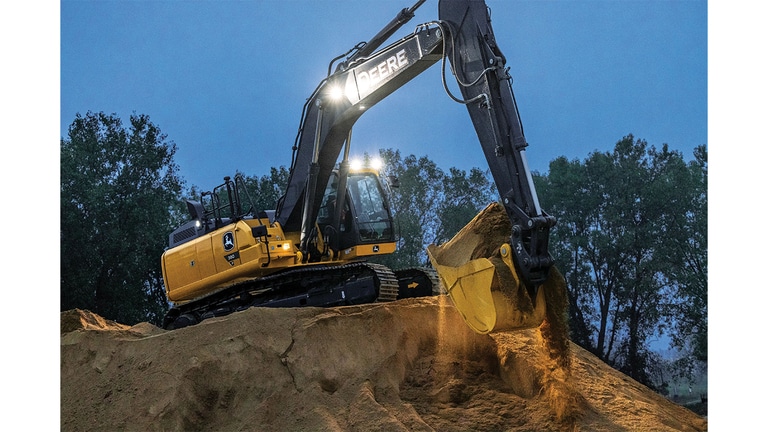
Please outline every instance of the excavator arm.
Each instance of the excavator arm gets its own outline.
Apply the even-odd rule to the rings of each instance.
[[[550,269],[553,264],[548,249],[549,231],[556,221],[541,209],[525,156],[526,142],[504,57],[496,43],[487,6],[483,0],[439,0],[439,21],[419,25],[413,33],[382,49],[375,51],[381,43],[412,17],[414,10],[426,0],[419,0],[412,8],[405,9],[369,42],[355,47],[328,77],[323,80],[306,103],[295,145],[288,187],[277,208],[276,219],[288,232],[301,232],[300,250],[307,251],[326,184],[344,148],[343,159],[340,164],[341,179],[345,177],[352,127],[359,117],[374,105],[442,59],[444,76],[448,60],[461,92],[460,98],[449,94],[453,99],[466,105],[500,196],[509,229],[501,228],[506,241],[494,245],[485,255],[479,252],[488,242],[488,238],[476,234],[478,227],[487,228],[497,217],[489,208],[450,242],[440,247],[430,246],[428,253],[446,288],[470,327],[481,333],[507,328],[532,327],[542,322],[544,301],[539,288],[550,283]]]
[[[549,229],[555,225],[556,220],[541,209],[525,154],[525,149],[528,145],[523,130],[504,56],[497,45],[491,25],[490,15],[483,1],[451,0],[441,0],[439,10],[441,20],[450,30],[450,37],[446,38],[446,56],[453,67],[452,71],[459,85],[463,99],[473,123],[506,212],[512,224],[511,245],[516,266],[522,280],[535,296],[535,287],[547,279],[552,260],[548,250]]]

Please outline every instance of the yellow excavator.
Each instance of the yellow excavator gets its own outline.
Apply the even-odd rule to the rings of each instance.
[[[165,329],[175,329],[251,307],[277,307],[332,306],[391,301],[402,298],[447,293],[469,326],[479,334],[541,325],[546,313],[546,290],[561,289],[563,282],[548,251],[549,231],[556,221],[541,209],[525,157],[526,143],[505,59],[494,38],[488,7],[483,0],[439,0],[439,19],[416,26],[414,32],[379,50],[380,46],[414,16],[415,10],[427,0],[421,0],[402,11],[369,41],[360,44],[330,62],[327,77],[321,81],[304,106],[294,147],[287,188],[274,210],[255,209],[241,176],[226,177],[221,185],[201,195],[200,201],[186,201],[191,220],[172,232],[161,260],[166,293],[172,305],[164,320]],[[376,168],[352,169],[349,159],[353,125],[368,109],[438,62],[442,65],[444,87],[449,98],[466,105],[501,199],[488,206],[447,244],[427,248],[432,268],[395,270],[369,262],[370,258],[396,251],[396,232],[387,190],[395,184],[380,177]],[[454,96],[444,83],[448,64],[462,93]]]

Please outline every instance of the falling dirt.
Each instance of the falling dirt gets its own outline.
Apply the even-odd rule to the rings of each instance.
[[[447,295],[357,306],[289,309],[254,308],[171,332],[143,323],[131,327],[109,321],[87,311],[73,310],[61,313],[61,431],[222,431],[226,430],[283,431],[707,431],[707,420],[668,400],[613,369],[579,347],[569,343],[567,363],[550,354],[543,336],[544,327],[482,336],[469,330]]]

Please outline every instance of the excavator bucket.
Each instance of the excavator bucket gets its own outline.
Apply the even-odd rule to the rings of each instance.
[[[504,208],[499,203],[492,203],[483,210],[448,242],[440,246],[430,245],[427,250],[430,260],[449,296],[469,327],[479,334],[536,327],[542,323],[546,315],[545,290],[554,288],[559,283],[555,280],[560,273],[554,272],[538,289],[533,299],[517,274],[512,259],[512,251],[510,246],[511,224]]]

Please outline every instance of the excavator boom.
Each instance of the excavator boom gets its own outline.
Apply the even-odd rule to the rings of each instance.
[[[313,222],[317,216],[322,195],[319,191],[324,188],[355,122],[369,109],[442,58],[442,39],[437,29],[424,27],[420,30],[369,56],[348,62],[345,67],[323,80],[307,102],[300,129],[286,193],[278,204],[276,218],[288,231],[301,230],[302,242],[306,240]],[[307,171],[299,167],[310,167]]]

